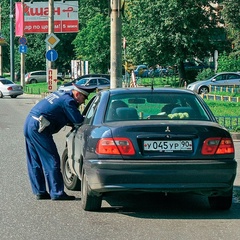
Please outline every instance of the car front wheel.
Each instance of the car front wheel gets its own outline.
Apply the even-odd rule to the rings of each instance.
[[[30,84],[38,83],[37,82],[37,80],[36,79],[32,79],[31,81],[30,79]]]
[[[87,177],[84,171],[83,170],[82,185],[82,197],[81,201],[82,205],[82,208],[87,211],[96,211],[100,210],[102,201],[102,195],[98,196],[92,194],[90,188],[88,184]]]
[[[74,173],[73,174],[69,165],[68,156],[68,149],[66,148],[63,153],[62,156],[61,167],[63,178],[64,183],[67,189],[72,190],[81,190],[81,182],[77,176]]]
[[[202,86],[199,90],[199,94],[208,94],[209,92],[209,91],[208,87],[204,86]]]
[[[208,197],[209,204],[212,209],[217,210],[226,210],[230,209],[230,208],[232,204],[232,194],[229,196],[220,196]]]

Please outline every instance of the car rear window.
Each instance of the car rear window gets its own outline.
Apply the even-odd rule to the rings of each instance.
[[[206,112],[204,108],[195,95],[186,94],[152,93],[139,93],[130,95],[124,94],[111,97],[106,110],[105,121],[110,122],[110,121],[145,120],[154,120],[158,119],[167,120],[204,120],[208,121],[209,119],[208,113]]]
[[[12,84],[14,83],[9,80],[5,79],[4,80],[0,80],[0,82],[4,85],[8,84]]]

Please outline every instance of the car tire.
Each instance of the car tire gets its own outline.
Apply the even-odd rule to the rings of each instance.
[[[37,80],[35,79],[31,79],[30,81],[30,85],[31,84],[37,83]]]
[[[209,92],[209,88],[205,86],[201,86],[203,87],[200,87],[199,92],[199,94],[208,94]]]
[[[68,155],[68,149],[66,148],[63,153],[62,155],[61,168],[62,173],[63,177],[64,185],[65,185],[67,189],[74,191],[80,191],[81,189],[81,182],[79,178],[74,174],[71,171],[70,166],[69,168]]]
[[[97,211],[101,209],[102,199],[102,195],[98,196],[92,194],[90,188],[88,184],[87,177],[84,171],[83,170],[82,181],[82,198],[81,200],[82,208],[87,211]]]
[[[217,210],[226,210],[230,209],[230,208],[232,204],[232,192],[230,196],[220,196],[208,197],[209,204],[212,209]]]
[[[0,90],[0,98],[3,98],[3,94]]]
[[[12,98],[16,98],[18,96],[16,95],[11,95],[10,97]]]

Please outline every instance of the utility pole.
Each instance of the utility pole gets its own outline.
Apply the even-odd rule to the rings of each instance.
[[[111,61],[110,59],[111,64],[110,68],[111,84],[110,83],[111,88],[118,88],[122,87],[122,42],[121,38],[122,32],[122,19],[121,21],[122,7],[121,0],[109,0],[111,1],[110,8],[111,13],[110,17],[111,25]]]
[[[21,64],[20,76],[21,86],[24,87],[25,85],[25,53],[21,53],[21,62],[20,66]],[[23,14],[22,19],[23,17],[23,36],[21,37],[24,37],[25,24],[24,23],[24,0],[21,0],[22,14]]]
[[[15,57],[14,54],[14,25],[13,20],[14,16],[13,11],[13,0],[10,0],[10,76],[12,81],[14,81],[14,77],[15,75],[14,71],[15,67],[14,62]]]
[[[53,33],[54,33],[54,0],[49,0],[49,7],[48,11],[49,9],[48,25],[48,33],[49,35]],[[48,69],[52,69],[53,67],[53,62],[49,61],[48,62]],[[47,46],[47,48],[46,46],[47,50],[51,50],[51,46]]]

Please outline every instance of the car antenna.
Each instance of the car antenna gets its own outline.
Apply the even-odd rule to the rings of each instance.
[[[151,90],[154,90],[153,85],[153,80],[152,78],[151,86]]]

